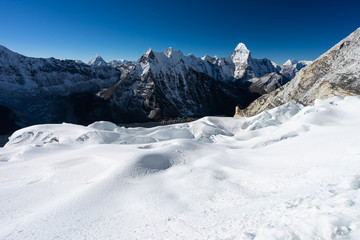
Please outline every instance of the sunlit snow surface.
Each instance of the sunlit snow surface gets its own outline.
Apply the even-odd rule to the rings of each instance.
[[[0,149],[0,239],[360,239],[360,98],[350,97],[344,100],[334,99],[319,101],[313,107],[304,107],[291,103],[250,118],[230,118],[208,117],[194,122],[153,128],[121,128],[106,122],[98,122],[86,127],[69,124],[41,125],[25,128],[14,133],[5,147]]]

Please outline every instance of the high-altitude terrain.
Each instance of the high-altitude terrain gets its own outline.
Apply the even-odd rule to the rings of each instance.
[[[0,46],[0,110],[3,115],[1,133],[10,132],[17,128],[40,123],[58,123],[65,122],[87,124],[97,120],[109,120],[117,123],[126,122],[139,122],[172,117],[200,116],[211,115],[232,115],[235,105],[240,104],[246,106],[260,95],[276,89],[289,81],[291,76],[285,77],[280,71],[292,72],[297,71],[298,66],[291,66],[281,67],[266,59],[254,59],[245,45],[240,43],[228,57],[220,58],[207,56],[200,58],[190,55],[186,56],[180,51],[169,48],[162,52],[156,52],[150,49],[137,61],[115,60],[107,62],[98,55],[87,64],[77,60],[60,60],[52,58],[47,59],[26,57]]]
[[[265,110],[273,108],[289,102],[296,102],[305,105],[311,104],[317,99],[324,99],[335,96],[343,97],[350,95],[360,95],[360,27],[358,29],[334,46],[329,50],[318,58],[311,64],[307,67],[299,71],[292,81],[274,91],[259,98],[255,101],[246,109],[236,113],[237,116],[251,116],[259,113]]]
[[[298,72],[296,61],[288,61],[282,68],[266,60],[253,60],[246,47],[240,44],[228,58],[184,56],[181,52],[170,49],[158,53],[150,49],[136,62],[125,62],[115,67],[96,57],[96,67],[72,61],[40,60],[41,64],[34,67],[47,74],[34,75],[30,80],[15,74],[6,85],[26,104],[20,93],[27,93],[38,90],[39,94],[50,93],[61,99],[68,95],[55,95],[63,90],[63,84],[71,92],[74,86],[95,87],[90,89],[96,95],[96,100],[115,105],[107,110],[112,114],[113,108],[123,112],[120,102],[131,107],[129,113],[140,110],[143,117],[160,117],[168,114],[167,109],[178,108],[179,113],[193,114],[208,107],[199,96],[233,93],[229,86],[237,86],[236,91],[244,91],[248,94],[259,94],[287,74],[295,74],[295,78],[283,86],[259,98],[237,114],[254,115],[250,117],[205,117],[192,122],[151,128],[126,128],[107,121],[97,121],[86,126],[66,123],[36,125],[20,129],[13,133],[4,147],[0,149],[0,239],[207,239],[276,240],[280,239],[303,240],[313,239],[358,240],[360,235],[360,100],[359,92],[360,33],[358,29],[311,64]],[[58,85],[52,85],[51,76],[59,76],[58,66],[65,67],[64,75],[69,77],[89,71],[93,74],[79,82],[57,80]],[[33,94],[39,101],[50,102],[41,95]],[[189,105],[192,100],[200,106],[198,110]],[[14,103],[2,111],[10,111],[10,106],[21,106]],[[1,101],[18,101],[9,97]],[[6,67],[6,72],[19,70]],[[28,58],[16,55],[25,62]],[[21,69],[31,74],[31,69]],[[108,87],[107,77],[112,77]],[[201,82],[209,84],[201,88]]]

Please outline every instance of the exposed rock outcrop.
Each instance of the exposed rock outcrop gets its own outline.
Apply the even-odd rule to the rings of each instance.
[[[193,57],[186,57],[180,52],[170,48],[162,52],[155,52],[150,49],[141,57],[133,70],[123,75],[117,83],[98,94],[105,99],[110,101],[113,111],[117,113],[114,117],[117,122],[121,119],[128,121],[143,121],[147,119],[172,118],[174,117],[197,116],[225,114],[231,114],[233,107],[239,102],[246,106],[253,100],[259,96],[259,94],[249,92],[248,88],[231,81],[225,81],[217,80],[201,71],[210,69],[210,63],[205,62],[200,68],[200,60]],[[194,60],[198,61],[198,65],[192,64]]]
[[[264,111],[292,101],[300,103],[304,105],[309,105],[313,103],[315,99],[324,99],[335,96],[343,97],[350,95],[356,95],[360,94],[360,28],[359,28],[337,44],[317,59],[310,65],[299,72],[292,81],[270,93],[262,96],[253,102],[245,109],[236,111],[235,116],[252,116]]]
[[[267,59],[252,59],[249,49],[241,42],[228,57],[222,58],[206,56],[199,58],[192,55],[186,56],[180,51],[169,48],[162,52],[158,52],[148,49],[130,71],[122,75],[121,79],[112,86],[101,91],[98,95],[110,101],[117,116],[133,121],[142,121],[146,119],[154,119],[168,117],[202,116],[207,115],[229,115],[237,103],[246,106],[257,97],[274,90],[290,80],[282,75],[279,68]],[[121,69],[123,73],[127,71]]]
[[[253,92],[257,93],[261,95],[272,92],[273,91],[290,81],[290,79],[276,72],[272,72],[265,75],[261,77],[257,78],[256,77],[248,80],[251,83],[249,87],[250,91]]]
[[[80,124],[88,124],[94,121],[101,120],[120,122],[141,122],[164,118],[213,115],[232,115],[234,106],[239,103],[245,107],[256,98],[283,85],[289,80],[280,73],[281,68],[267,59],[258,59],[252,58],[250,52],[241,42],[228,57],[222,58],[205,56],[201,59],[190,54],[186,56],[180,51],[169,48],[162,52],[156,52],[150,49],[136,62],[121,60],[112,61],[108,63],[98,55],[87,64],[80,61],[37,58],[27,57],[11,51],[4,47],[0,46],[0,106],[10,110],[9,125],[22,127],[40,123],[49,123],[68,122]]]
[[[0,107],[7,109],[12,113],[7,124],[21,127],[41,123],[48,123],[69,122],[86,124],[96,120],[105,119],[111,120],[108,108],[102,99],[94,96],[99,90],[115,83],[120,77],[121,71],[109,66],[92,67],[84,63],[71,60],[60,60],[53,58],[37,58],[27,57],[11,51],[0,45]],[[2,132],[12,131],[13,127],[8,127]]]

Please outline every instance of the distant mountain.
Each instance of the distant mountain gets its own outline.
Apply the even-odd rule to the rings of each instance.
[[[85,92],[101,88],[118,79],[120,75],[120,71],[112,67],[105,66],[95,69],[77,60],[60,60],[53,58],[37,58],[27,57],[17,53],[13,52],[6,48],[0,45],[0,83],[5,94],[10,91],[21,91],[25,93],[38,94],[46,93],[57,94],[66,94],[79,91]]]
[[[88,62],[88,65],[95,67],[105,66],[118,67],[128,62],[130,62],[124,59],[114,60],[112,60],[108,62],[106,62],[98,53],[95,57]]]
[[[98,53],[95,57],[88,62],[88,65],[98,67],[102,66],[106,66],[107,64],[105,60],[104,60]]]
[[[251,116],[291,101],[297,102],[306,105],[314,103],[315,99],[325,99],[334,96],[338,96],[342,97],[350,95],[356,95],[360,94],[360,27],[358,29],[327,51],[307,67],[300,70],[292,81],[274,91],[259,98],[248,106],[245,110],[241,110],[237,112],[236,116]],[[292,66],[296,63],[290,62],[286,66]]]
[[[286,77],[290,79],[294,78],[297,72],[298,72],[303,68],[311,64],[313,62],[311,61],[302,61],[292,60],[288,60],[281,66],[281,69],[280,73],[284,75]]]
[[[39,123],[69,122],[78,123],[82,123],[91,122],[103,118],[111,119],[106,111],[106,104],[95,95],[99,90],[112,84],[119,79],[122,72],[112,67],[106,66],[94,68],[85,64],[70,60],[60,60],[52,58],[37,58],[27,57],[11,51],[0,45],[0,111],[2,108],[8,122],[3,124],[12,126],[16,125],[21,127]],[[6,129],[1,129],[0,134],[6,132]]]
[[[117,67],[123,65],[125,63],[130,62],[124,59],[120,59],[118,60],[112,60],[107,63],[109,65],[113,67]]]
[[[121,60],[113,60],[108,63],[98,54],[87,65],[78,60],[60,60],[52,58],[47,59],[26,57],[0,46],[0,111],[6,113],[8,123],[3,126],[26,126],[39,123],[69,122],[87,124],[97,120],[107,120],[117,122],[147,121],[153,119],[173,117],[214,115],[220,114],[231,115],[235,105],[239,103],[244,107],[261,95],[277,88],[290,80],[281,73],[282,69],[267,59],[253,59],[249,51],[244,44],[240,43],[228,57],[222,58],[206,56],[199,58],[191,54],[186,56],[180,51],[169,48],[162,52],[156,52],[150,49],[136,62]]]
[[[223,72],[215,71],[220,69],[217,65],[193,56],[184,56],[182,52],[169,48],[162,52],[156,52],[150,49],[141,57],[132,70],[122,76],[118,82],[112,86],[102,91],[99,95],[110,102],[120,117],[124,119],[138,121],[145,119],[155,119],[171,117],[188,116],[199,116],[219,114],[230,114],[232,106],[239,102],[247,105],[259,95],[250,93],[246,87],[242,87],[233,82],[227,82],[215,79],[216,75]]]
[[[134,69],[123,75],[119,81],[103,91],[98,95],[111,102],[117,108],[118,116],[139,120],[148,118],[153,119],[183,116],[199,116],[219,114],[231,114],[236,103],[246,106],[261,94],[271,91],[285,84],[289,79],[283,76],[269,59],[253,59],[245,45],[240,43],[228,57],[222,58],[206,56],[199,58],[191,54],[186,56],[180,51],[169,48],[161,52],[156,52],[150,49],[143,55],[133,67]]]
[[[229,56],[234,64],[235,69],[234,74],[234,79],[241,79],[246,80],[257,77],[261,77],[269,73],[273,72],[277,72],[277,70],[269,59],[253,59],[250,54],[250,52],[243,43],[239,43],[235,49],[235,51]]]
[[[250,84],[249,89],[251,92],[257,93],[261,95],[268,93],[269,93],[282,86],[291,80],[291,79],[284,76],[284,75],[280,74],[277,72],[272,72],[264,75],[260,77],[255,77],[248,80]]]
[[[225,81],[234,81],[232,82],[246,81],[250,79],[264,76],[266,74],[274,72],[279,73],[281,69],[277,69],[272,62],[268,59],[256,59],[252,58],[250,52],[247,48],[244,43],[239,43],[233,52],[228,57],[222,58],[215,57],[211,58],[211,57],[207,55],[202,58],[197,58],[191,54],[187,57],[181,56],[187,66],[191,66],[195,70],[204,73],[218,80]],[[170,49],[164,51],[169,51]]]
[[[78,59],[75,59],[74,61],[79,64],[86,64],[84,62]]]

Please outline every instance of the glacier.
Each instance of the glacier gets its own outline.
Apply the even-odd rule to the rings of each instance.
[[[268,239],[357,239],[360,235],[360,152],[360,97],[352,97],[316,100],[313,106],[305,106],[292,102],[248,118],[206,117],[193,122],[148,128],[124,128],[109,122],[96,122],[87,126],[64,123],[37,125],[21,129],[13,133],[6,145],[0,151],[0,239]]]

